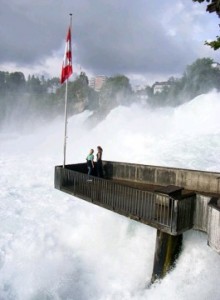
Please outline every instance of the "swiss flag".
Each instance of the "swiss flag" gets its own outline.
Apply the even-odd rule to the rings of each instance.
[[[62,69],[60,83],[61,81],[61,84],[65,82],[71,75],[73,71],[72,70],[72,59],[71,42],[71,31],[70,26],[67,33],[66,42],[66,44],[64,56],[63,61]]]

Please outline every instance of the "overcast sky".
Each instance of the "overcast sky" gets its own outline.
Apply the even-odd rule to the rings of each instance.
[[[63,58],[67,28],[69,23],[69,13],[73,13],[73,30],[72,34],[73,48],[73,60],[75,72],[79,72],[80,68],[87,72],[89,76],[101,74],[109,75],[124,74],[133,79],[149,82],[160,80],[174,76],[181,76],[186,66],[190,64],[198,58],[211,57],[216,61],[220,61],[220,51],[214,51],[204,45],[204,41],[214,39],[219,33],[219,19],[215,13],[210,14],[205,11],[207,4],[196,4],[189,0],[167,0],[161,1],[147,0],[7,0],[0,0],[0,70],[9,71],[21,71],[26,74],[43,74],[59,78]]]

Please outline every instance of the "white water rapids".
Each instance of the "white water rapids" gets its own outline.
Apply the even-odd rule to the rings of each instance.
[[[0,133],[0,166],[1,170],[0,181],[0,300],[133,300],[184,300],[219,300],[220,257],[207,244],[207,237],[205,233],[190,231],[184,234],[183,250],[174,269],[161,281],[146,289],[146,285],[151,279],[155,244],[156,230],[56,190],[53,186],[54,166],[62,164],[63,138],[64,124],[58,119],[51,124],[41,126],[33,133],[22,135],[5,131]],[[215,171],[220,171],[220,93],[213,92],[199,97],[177,108],[164,108],[152,110],[142,105],[133,105],[129,107],[117,107],[100,123],[94,128],[88,128],[83,124],[91,113],[85,112],[71,118],[68,124],[67,163],[84,162],[90,148],[103,147],[105,160],[121,161]]]

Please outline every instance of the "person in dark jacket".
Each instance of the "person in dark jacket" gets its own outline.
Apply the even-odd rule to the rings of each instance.
[[[91,149],[87,157],[86,156],[88,171],[88,175],[92,175],[94,167],[94,154],[93,156],[94,151],[95,150]]]
[[[97,176],[103,178],[103,171],[102,160],[103,148],[102,150],[101,146],[97,146],[97,155],[96,153],[97,161]]]

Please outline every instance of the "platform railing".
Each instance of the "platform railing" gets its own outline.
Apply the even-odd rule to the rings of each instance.
[[[175,235],[190,228],[192,217],[192,199],[188,198],[180,200],[174,199],[167,195],[141,190],[114,182],[111,180],[107,180],[82,173],[68,168],[56,167],[55,170],[55,187],[68,193],[76,196],[90,202],[141,222],[152,226],[165,232]]]
[[[199,171],[189,170],[180,170],[182,175],[177,185],[173,180],[173,173],[168,172],[171,168],[140,165],[112,162],[104,162],[103,166],[105,179],[98,178],[94,176],[88,176],[86,163],[82,163],[66,165],[65,168],[58,166],[55,167],[55,188],[115,212],[134,219],[158,229],[163,232],[173,235],[179,235],[185,231],[191,229],[201,230],[208,233],[208,244],[220,254],[220,233],[219,229],[220,217],[220,202],[219,193],[214,197],[211,195],[204,195],[197,191],[197,187],[201,187],[201,191],[215,192],[220,190],[216,184],[216,180],[220,183],[219,177],[220,173],[201,172],[201,179]],[[195,184],[195,188],[190,191],[188,190],[180,191],[187,187],[184,183],[186,172]],[[156,178],[152,174],[151,169],[163,169],[163,179],[158,172]],[[148,184],[155,185],[154,192],[148,192]],[[204,182],[204,187],[197,183],[197,178],[200,183]],[[178,173],[179,169],[173,170],[172,171]],[[161,177],[163,180],[158,181]]]

